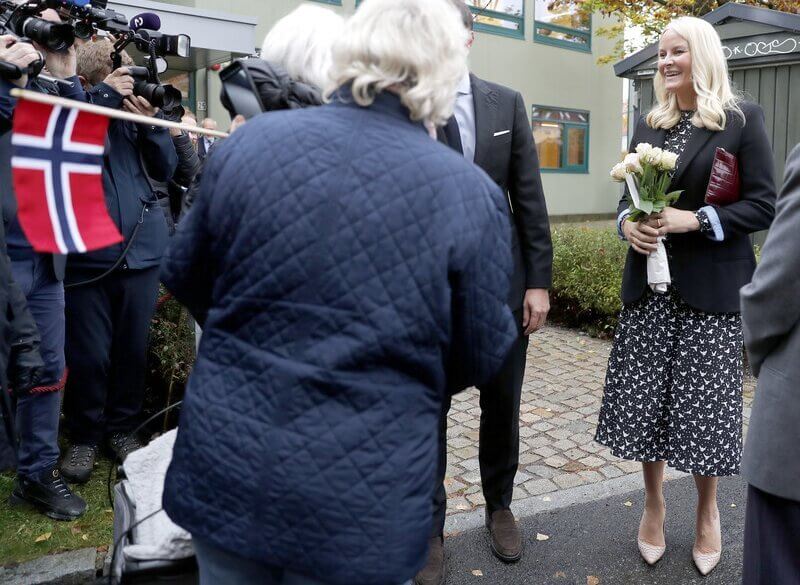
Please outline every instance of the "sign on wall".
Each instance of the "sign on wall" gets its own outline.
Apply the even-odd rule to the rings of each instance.
[[[731,60],[745,59],[759,57],[784,55],[796,53],[800,53],[800,35],[785,32],[748,38],[723,42],[723,49],[726,59]]]

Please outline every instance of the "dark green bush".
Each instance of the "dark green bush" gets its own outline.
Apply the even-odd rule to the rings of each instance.
[[[182,400],[187,380],[195,359],[194,323],[184,308],[176,301],[168,296],[162,286],[158,307],[152,323],[148,356],[148,367],[147,390],[145,397],[145,415],[148,417],[168,406]],[[177,424],[178,411],[172,411],[149,426],[149,431],[161,431],[169,429]]]
[[[628,245],[618,239],[615,227],[594,228],[571,224],[561,224],[553,227],[552,232],[554,253],[553,274],[553,288],[551,294],[551,317],[553,321],[567,326],[580,328],[593,335],[607,338],[612,336],[621,307],[620,292],[623,271]]]

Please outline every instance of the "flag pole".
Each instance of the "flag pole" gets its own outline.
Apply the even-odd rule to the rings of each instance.
[[[227,133],[184,124],[113,109],[75,100],[69,100],[61,97],[15,88],[10,92],[13,97],[39,103],[63,107],[100,115],[115,119],[147,125],[180,130],[197,134],[222,138],[226,138],[230,135]]]

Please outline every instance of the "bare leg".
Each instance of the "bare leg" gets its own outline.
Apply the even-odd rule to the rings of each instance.
[[[698,504],[696,518],[696,537],[695,548],[698,552],[706,554],[721,551],[720,517],[717,502],[717,490],[718,478],[695,475],[694,477],[698,494]]]
[[[646,496],[644,512],[639,526],[639,538],[649,544],[656,546],[665,546],[665,541],[663,528],[666,512],[662,487],[665,466],[665,462],[642,463]]]

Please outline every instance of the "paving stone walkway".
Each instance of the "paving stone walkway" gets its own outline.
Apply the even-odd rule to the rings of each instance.
[[[593,438],[602,397],[604,378],[611,343],[589,337],[575,330],[549,326],[531,337],[520,410],[520,465],[515,481],[514,500],[521,499],[585,485],[640,472],[641,463],[618,460],[604,447],[594,442]],[[449,416],[448,439],[448,465],[445,483],[448,494],[448,515],[475,510],[485,504],[481,491],[478,452],[480,410],[477,390],[473,389],[455,396]],[[748,377],[745,383],[745,427],[748,423],[755,382]]]

